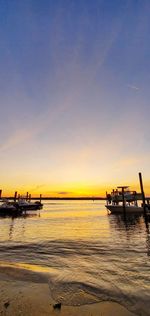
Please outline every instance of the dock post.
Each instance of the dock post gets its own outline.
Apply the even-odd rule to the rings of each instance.
[[[106,205],[108,205],[108,201],[107,194],[107,190],[106,192]]]
[[[15,191],[14,198],[14,202],[16,202],[17,198],[17,191]]]
[[[40,204],[41,202],[42,194],[40,194]]]
[[[139,175],[139,179],[140,183],[141,193],[142,197],[143,205],[144,216],[146,217],[147,216],[146,209],[145,199],[145,195],[143,187],[142,175],[140,171]]]
[[[126,207],[125,202],[124,191],[124,187],[122,187],[122,193],[123,207],[124,217],[126,217]]]
[[[2,197],[2,189],[0,189],[0,200]]]
[[[26,196],[26,201],[28,201],[29,193],[27,191]]]

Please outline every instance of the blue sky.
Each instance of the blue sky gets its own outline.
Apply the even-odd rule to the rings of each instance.
[[[150,45],[149,41],[150,27],[150,2],[145,0],[107,1],[68,1],[32,1],[0,0],[0,66],[1,70],[0,85],[1,122],[0,127],[1,185],[7,193],[16,189],[24,191],[27,189],[37,193],[41,187],[45,194],[57,194],[57,192],[70,192],[70,194],[101,194],[109,186],[121,184],[137,184],[137,172],[142,170],[146,185],[146,189],[150,194],[150,173],[149,169],[150,147],[150,129],[149,124],[150,108],[149,104],[150,94],[149,84],[150,80]]]

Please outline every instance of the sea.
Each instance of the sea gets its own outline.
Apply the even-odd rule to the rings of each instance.
[[[114,301],[120,303],[130,311],[138,315],[150,315],[150,223],[145,223],[143,216],[128,215],[125,220],[122,215],[109,215],[106,210],[104,201],[64,201],[51,201],[43,201],[44,205],[42,210],[35,212],[30,212],[26,215],[14,218],[0,218],[0,272],[3,273],[5,267],[14,271],[13,276],[23,278],[40,283],[44,276],[47,280],[52,298],[56,302],[60,302],[65,305],[77,305],[90,304],[103,301]]]

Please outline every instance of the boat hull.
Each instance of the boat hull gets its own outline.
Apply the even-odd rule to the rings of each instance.
[[[29,205],[23,204],[25,205],[19,205],[18,207],[19,209],[24,211],[28,210],[32,211],[33,210],[39,210],[43,207],[40,205],[38,205],[34,204],[36,205],[32,204],[34,205],[30,204]]]
[[[122,205],[106,205],[106,207],[113,215],[113,213],[116,214],[122,214],[124,213],[124,209]],[[137,206],[126,206],[125,210],[127,214],[128,213],[143,213],[143,207]]]
[[[16,207],[16,209],[23,211],[27,211],[28,210],[33,211],[31,210],[35,211],[33,210],[38,210],[42,209],[43,205],[42,203],[38,202],[32,203],[31,201],[31,203],[24,201],[26,202],[16,202],[12,204]]]
[[[0,207],[0,216],[16,216],[21,214],[21,211],[19,209],[13,208]]]

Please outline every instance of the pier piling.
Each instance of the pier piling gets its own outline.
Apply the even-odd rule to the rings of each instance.
[[[15,191],[14,198],[14,202],[16,202],[17,198],[17,191]]]
[[[26,194],[26,201],[28,201],[29,195],[28,191]]]
[[[124,217],[126,217],[126,207],[124,193],[124,188],[122,186],[122,195],[123,203],[123,207]]]
[[[41,193],[40,196],[40,202],[41,204],[42,195]]]
[[[147,216],[146,209],[145,199],[145,195],[143,187],[142,175],[140,171],[139,174],[139,179],[140,183],[141,193],[142,197],[143,205],[144,216],[146,217]]]
[[[125,189],[129,188],[127,187],[129,186],[119,186],[116,188],[121,189],[122,195],[122,201],[123,209],[124,217],[126,220],[126,203],[124,193],[125,193]]]

